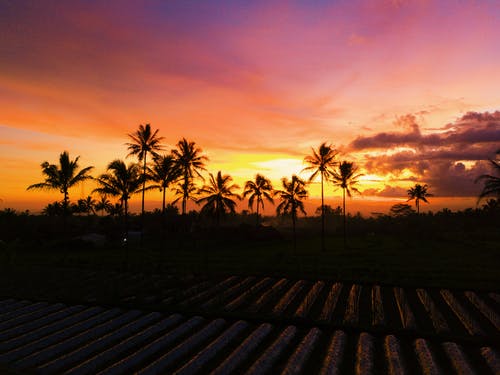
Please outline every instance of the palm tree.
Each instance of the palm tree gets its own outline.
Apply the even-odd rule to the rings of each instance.
[[[185,208],[187,205],[187,201],[190,200],[196,203],[198,198],[197,197],[200,191],[200,190],[193,182],[189,182],[187,188],[183,181],[178,182],[174,188],[174,193],[177,198],[173,200],[172,204],[177,204],[179,200],[183,199],[183,204]],[[184,202],[185,198],[186,202]]]
[[[278,196],[281,202],[277,207],[277,215],[285,215],[290,214],[292,219],[294,251],[296,250],[296,224],[298,209],[305,215],[304,204],[302,200],[306,199],[308,197],[308,193],[305,188],[307,183],[296,175],[292,175],[290,182],[286,177],[281,179],[282,182],[283,190],[279,190],[274,193]]]
[[[42,211],[42,214],[48,216],[58,216],[62,214],[64,214],[64,210],[62,202],[56,201],[55,202],[47,204],[48,205],[44,207]]]
[[[139,165],[135,163],[131,163],[127,166],[122,160],[116,159],[108,164],[107,172],[98,177],[97,181],[100,186],[92,191],[101,194],[108,194],[119,198],[124,211],[125,221],[125,233],[128,234],[128,201],[132,195],[141,191],[141,185],[143,181]]]
[[[357,174],[358,169],[354,162],[344,161],[346,160],[340,162],[336,170],[334,170],[331,179],[333,184],[337,187],[342,188],[343,194],[343,203],[344,241],[344,250],[346,247],[346,192],[349,197],[351,197],[353,192],[360,193],[358,189],[355,186],[358,182],[359,177],[363,176],[363,174]]]
[[[109,199],[107,198],[106,194],[101,194],[95,205],[95,209],[98,211],[101,211],[101,216],[103,216],[105,212],[109,212],[113,209],[113,205]]]
[[[245,184],[243,195],[243,197],[249,196],[248,207],[253,211],[254,202],[256,206],[257,226],[259,222],[259,206],[261,206],[264,211],[264,199],[273,204],[275,203],[272,197],[273,192],[273,188],[270,180],[262,175],[258,173],[255,177],[255,181],[248,180]]]
[[[129,153],[127,156],[137,156],[139,162],[143,162],[142,181],[143,184],[142,189],[142,198],[141,215],[143,221],[144,219],[144,206],[145,186],[147,173],[147,155],[150,154],[154,157],[158,157],[158,153],[162,148],[159,142],[164,138],[159,136],[158,135],[158,129],[152,132],[150,124],[143,125],[141,124],[138,129],[132,134],[127,135],[132,139],[132,143],[125,143],[128,147]]]
[[[324,190],[324,181],[327,180],[333,176],[333,169],[338,163],[334,160],[338,152],[330,145],[327,145],[325,141],[319,146],[317,151],[312,148],[312,155],[309,155],[304,158],[304,162],[309,165],[302,171],[313,171],[308,181],[310,182],[314,180],[319,174],[321,183],[321,219],[322,223],[321,246],[323,252],[325,249],[325,233]]]
[[[148,186],[147,189],[159,189],[163,193],[162,200],[162,214],[165,214],[166,198],[166,192],[171,183],[175,182],[180,176],[180,170],[177,165],[173,156],[171,155],[158,155],[154,160],[153,166],[149,169],[148,174],[150,180],[156,183],[156,184]]]
[[[177,143],[177,149],[172,150],[172,153],[181,172],[182,180],[181,186],[182,194],[182,215],[186,214],[186,207],[187,201],[191,196],[193,185],[192,183],[195,176],[202,177],[200,171],[205,170],[205,163],[209,159],[205,156],[201,154],[203,149],[196,147],[195,142],[188,141],[184,138]]]
[[[79,155],[73,160],[71,160],[67,151],[63,151],[59,157],[59,165],[51,164],[46,161],[41,164],[42,173],[45,177],[45,181],[40,183],[35,184],[28,186],[27,190],[38,189],[59,190],[63,195],[63,211],[66,217],[69,204],[69,189],[79,183],[93,178],[89,173],[94,167],[92,166],[86,167],[78,171],[79,167]]]
[[[419,214],[420,201],[422,201],[426,203],[429,203],[426,198],[428,197],[432,197],[433,195],[427,192],[428,186],[427,184],[423,185],[417,184],[415,186],[407,190],[408,197],[409,197],[407,201],[415,200],[415,204],[417,209],[417,214]]]
[[[478,204],[480,200],[488,196],[494,196],[500,199],[500,160],[495,160],[489,159],[489,161],[493,167],[493,171],[496,171],[497,176],[492,175],[488,174],[484,174],[478,177],[475,181],[476,182],[484,180],[484,185],[483,189],[478,198]],[[500,148],[496,153],[498,158],[500,155]]]
[[[78,200],[78,208],[80,212],[85,213],[89,216],[92,214],[96,215],[95,214],[95,207],[97,202],[90,196],[87,196],[87,198],[81,199]]]
[[[210,173],[209,176],[209,183],[205,185],[201,188],[199,193],[204,196],[197,200],[197,204],[203,204],[201,212],[205,212],[216,217],[217,226],[219,226],[221,216],[223,216],[226,212],[235,213],[236,203],[234,199],[241,199],[239,195],[233,192],[233,190],[238,189],[238,185],[232,183],[232,177],[229,175],[222,175],[221,171],[218,171],[216,177]]]

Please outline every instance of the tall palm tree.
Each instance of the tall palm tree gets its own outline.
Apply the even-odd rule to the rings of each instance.
[[[172,150],[172,153],[180,169],[182,182],[181,184],[182,196],[182,215],[186,214],[186,207],[187,201],[193,191],[193,180],[196,176],[203,178],[200,172],[205,170],[205,162],[209,160],[206,156],[202,155],[202,149],[196,146],[195,142],[189,141],[184,138],[177,143],[177,149]]]
[[[496,172],[497,176],[489,174],[484,174],[478,177],[475,181],[476,182],[484,180],[484,185],[483,189],[478,198],[478,204],[480,200],[488,196],[494,196],[500,200],[500,160],[495,160],[489,159],[489,161],[493,167],[493,171]],[[500,155],[500,148],[496,153],[498,158]]]
[[[51,164],[46,161],[41,164],[42,173],[45,177],[45,181],[40,183],[35,184],[28,186],[27,190],[38,189],[58,190],[64,195],[63,204],[63,211],[66,216],[68,211],[69,201],[69,189],[77,184],[87,180],[92,179],[92,177],[89,173],[95,167],[91,166],[79,170],[79,155],[73,160],[71,160],[67,151],[63,151],[59,157],[59,165]]]
[[[427,188],[428,190],[428,186],[427,184],[423,185],[417,184],[415,186],[407,190],[408,197],[409,197],[407,201],[415,200],[415,204],[417,209],[417,214],[419,214],[420,201],[422,201],[426,203],[429,203],[426,198],[428,197],[432,197],[433,195],[429,193],[428,194]]]
[[[97,180],[99,187],[92,191],[101,194],[107,194],[113,196],[118,197],[124,210],[125,230],[126,236],[128,233],[128,201],[132,195],[141,191],[141,185],[143,181],[139,164],[131,163],[127,166],[122,160],[116,159],[108,164],[107,168],[107,172],[99,176]]]
[[[239,188],[238,184],[232,184],[232,177],[229,175],[222,175],[221,171],[218,171],[217,175],[209,174],[209,183],[203,186],[200,190],[201,198],[197,200],[197,204],[203,204],[201,212],[205,212],[216,217],[217,226],[219,226],[221,216],[228,212],[235,213],[236,203],[235,199],[241,199],[239,195],[232,191]]]
[[[160,143],[163,137],[158,136],[159,129],[152,131],[150,124],[142,125],[142,123],[134,133],[128,135],[133,142],[125,144],[128,146],[129,154],[126,156],[137,156],[139,162],[143,162],[142,169],[143,167],[142,176],[142,199],[141,212],[142,220],[144,220],[144,199],[146,187],[145,188],[147,172],[147,157],[149,153],[154,157],[158,156],[158,153],[162,148]]]
[[[321,183],[321,219],[322,223],[321,246],[323,252],[325,249],[325,227],[324,182],[333,176],[333,169],[337,163],[335,159],[337,152],[331,145],[327,145],[325,141],[319,146],[317,151],[312,148],[312,155],[309,155],[304,158],[304,162],[309,165],[302,170],[305,171],[311,171],[312,173],[308,181],[312,182],[319,174]]]
[[[279,198],[281,202],[277,207],[277,215],[283,215],[290,214],[292,219],[293,234],[294,252],[296,249],[296,225],[297,215],[299,210],[305,215],[304,205],[303,200],[308,197],[308,193],[306,189],[306,182],[297,176],[293,174],[290,181],[287,177],[281,179],[283,190],[276,191],[275,193]]]
[[[339,162],[337,169],[335,169],[331,178],[333,185],[339,188],[342,188],[343,194],[343,222],[344,226],[343,230],[344,240],[344,250],[346,247],[346,194],[350,197],[352,197],[352,192],[360,193],[358,189],[354,186],[359,182],[358,178],[364,175],[357,173],[358,169],[354,162],[344,161]]]
[[[101,216],[103,216],[105,212],[109,212],[113,209],[113,205],[109,199],[108,199],[106,194],[101,194],[98,200],[96,201],[95,208],[97,211],[101,211]]]
[[[273,204],[275,203],[272,197],[273,193],[273,188],[270,180],[262,175],[261,174],[257,174],[254,181],[250,180],[246,181],[243,193],[243,197],[249,196],[248,203],[248,207],[253,211],[254,202],[256,206],[257,226],[259,222],[259,205],[264,211],[264,199]]]
[[[180,176],[180,170],[172,155],[159,155],[154,159],[154,163],[152,167],[148,170],[149,179],[156,183],[147,187],[147,189],[159,189],[162,194],[162,214],[165,214],[166,198],[166,192],[170,185],[176,181]]]

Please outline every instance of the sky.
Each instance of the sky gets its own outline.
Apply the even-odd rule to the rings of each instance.
[[[61,151],[67,150],[72,158],[78,156],[81,166],[95,165],[94,176],[104,172],[110,160],[126,157],[128,137],[141,124],[150,123],[163,137],[167,152],[183,137],[196,142],[209,158],[206,172],[230,174],[241,187],[258,172],[268,176],[278,188],[281,177],[299,174],[305,178],[303,158],[325,141],[339,150],[339,160],[353,160],[364,174],[358,186],[362,194],[348,202],[348,211],[387,212],[392,204],[406,201],[408,187],[425,182],[435,196],[424,209],[461,208],[475,206],[481,186],[473,182],[477,176],[489,172],[487,160],[500,148],[500,4],[496,1],[429,1],[423,0],[311,1],[56,1],[0,0],[0,208],[10,207],[38,211],[48,203],[61,198],[61,193],[26,191],[28,185],[43,181],[40,165],[44,160],[55,164]],[[83,198],[93,190],[91,182],[70,190],[70,199]],[[310,213],[318,206],[319,182],[310,184]],[[339,206],[341,193],[326,185],[327,204]],[[161,193],[148,192],[146,208],[160,207]],[[131,202],[135,208],[140,200],[137,195]]]

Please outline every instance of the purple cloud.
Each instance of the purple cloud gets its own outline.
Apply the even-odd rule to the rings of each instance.
[[[415,175],[415,179],[429,184],[435,194],[443,196],[469,196],[478,194],[480,187],[473,181],[481,174],[488,173],[488,166],[486,160],[494,157],[495,153],[500,147],[500,110],[492,113],[469,112],[454,122],[446,125],[433,134],[422,134],[414,116],[410,115],[405,116],[397,121],[397,125],[402,125],[408,131],[379,133],[372,136],[358,136],[349,146],[350,150],[355,151],[382,149],[395,151],[397,147],[407,147],[411,149],[388,154],[376,155],[366,154],[365,168],[373,173],[386,174],[391,173],[397,175],[404,170],[409,170]],[[371,192],[376,195],[382,195],[391,191],[388,189]]]

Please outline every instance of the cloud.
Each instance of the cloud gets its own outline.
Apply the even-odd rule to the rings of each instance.
[[[480,175],[488,172],[488,166],[485,160],[493,157],[500,146],[500,110],[492,113],[469,112],[453,122],[436,129],[432,133],[422,134],[415,116],[407,115],[397,119],[395,126],[405,127],[406,131],[394,132],[383,132],[370,136],[359,136],[348,146],[351,151],[366,151],[364,167],[372,173],[400,175],[410,172],[417,181],[428,183],[435,194],[443,196],[466,196],[477,195],[481,187],[473,182]],[[384,190],[371,192],[377,195],[386,194]]]
[[[406,197],[407,195],[407,189],[397,186],[395,186],[385,185],[383,189],[377,189],[375,188],[367,189],[363,191],[363,195],[368,195],[368,196],[372,195],[376,196],[393,198],[394,197]]]
[[[397,119],[395,125],[404,126],[409,129],[405,132],[384,132],[378,133],[372,136],[359,136],[350,144],[350,148],[355,151],[369,149],[391,148],[400,146],[421,148],[425,146],[446,146],[461,143],[489,143],[500,142],[500,110],[493,113],[483,113],[469,112],[453,123],[440,128],[437,133],[422,135],[420,128],[416,121],[416,117],[412,115],[407,115]]]

